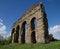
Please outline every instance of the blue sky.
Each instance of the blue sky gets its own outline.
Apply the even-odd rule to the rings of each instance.
[[[30,7],[35,4],[39,3],[41,0],[0,0],[0,23],[4,24],[2,26],[5,26],[5,30],[2,31],[8,32],[6,34],[6,35],[10,34],[13,23],[17,21]],[[57,30],[58,27],[60,30],[59,26],[60,28],[60,20],[59,22],[60,18],[60,0],[42,0],[44,5],[47,16],[48,20],[49,28],[49,30],[52,30],[53,33],[55,28]],[[59,35],[60,33],[59,29],[58,31],[59,31],[58,35],[53,36],[56,37],[58,37],[56,36],[60,37]],[[55,31],[56,32],[52,34],[54,34],[57,32]],[[48,31],[50,32],[52,31]],[[56,26],[57,26],[57,27],[56,28]],[[0,28],[1,30],[1,27]],[[53,28],[54,28],[54,29],[53,30]],[[1,32],[0,31],[0,33],[1,33]]]

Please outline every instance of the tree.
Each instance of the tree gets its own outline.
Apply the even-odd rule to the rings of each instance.
[[[49,34],[49,40],[52,41],[57,41],[57,39],[54,39],[53,34]]]

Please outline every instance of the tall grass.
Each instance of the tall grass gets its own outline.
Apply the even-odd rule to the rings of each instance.
[[[60,49],[60,41],[54,41],[56,42],[51,42],[47,44],[39,44],[41,43],[35,44],[18,44],[14,43],[16,44],[12,44],[1,46],[0,45],[0,49]]]

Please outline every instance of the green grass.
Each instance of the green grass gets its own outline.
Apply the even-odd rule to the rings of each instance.
[[[8,45],[0,46],[0,49],[60,49],[60,41],[54,41],[56,42],[51,42],[48,44],[39,44],[41,43],[35,44],[12,44]]]

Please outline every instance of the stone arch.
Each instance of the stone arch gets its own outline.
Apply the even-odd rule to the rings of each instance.
[[[23,43],[25,43],[25,39],[26,27],[27,24],[25,20],[22,24],[21,32],[22,30],[21,37],[21,43],[25,44]]]
[[[36,32],[34,30],[31,34],[31,43],[36,43]]]
[[[11,40],[13,44],[14,41],[14,36],[15,28],[13,28],[12,31],[11,36]]]
[[[18,26],[19,24],[21,28],[20,29],[19,42],[20,43],[32,43],[30,42],[35,43],[40,43],[38,42],[43,43],[47,42],[47,39],[49,42],[48,37],[48,23],[46,19],[47,19],[44,7],[42,3],[40,4],[38,4],[33,6],[23,15],[22,16],[20,19],[19,18],[17,22],[15,22],[13,27],[16,29],[17,24]],[[26,29],[25,26],[25,25],[27,21],[28,28]],[[15,33],[14,31],[15,36],[13,37],[16,37],[16,33],[17,31],[15,29]],[[14,38],[15,40],[14,41],[18,38]],[[35,25],[35,21],[36,19],[36,23]],[[26,30],[25,32],[25,28]],[[25,33],[26,33],[26,34],[25,35]],[[17,37],[18,37],[18,36],[17,35]],[[18,41],[18,40],[17,39],[17,41]],[[25,42],[25,40],[26,40],[26,41]]]
[[[36,43],[36,31],[35,33],[36,25],[36,21],[37,21],[35,17],[33,17],[31,21],[31,43]]]
[[[15,43],[18,43],[19,35],[20,26],[18,25],[16,28],[15,39]]]
[[[36,28],[36,23],[37,25],[36,20],[36,19],[37,18],[33,17],[30,23],[31,23],[31,30],[35,30]]]

